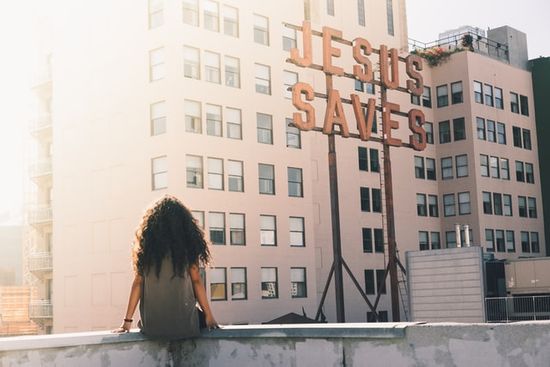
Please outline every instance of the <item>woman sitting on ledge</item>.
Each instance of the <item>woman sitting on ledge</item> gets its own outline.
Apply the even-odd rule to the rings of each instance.
[[[133,262],[135,275],[130,294],[126,315],[120,327],[112,332],[123,333],[129,331],[133,321],[132,318],[139,301],[141,321],[138,325],[144,334],[153,337],[174,339],[199,336],[199,327],[219,328],[209,306],[199,271],[199,266],[209,264],[210,254],[203,232],[197,224],[189,210],[175,197],[165,196],[148,208],[136,232],[133,253]],[[196,307],[197,300],[202,311]]]

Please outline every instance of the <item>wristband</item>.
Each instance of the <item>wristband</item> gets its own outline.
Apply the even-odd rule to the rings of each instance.
[[[129,319],[125,318],[124,319],[123,318],[124,322],[133,322],[133,319]]]

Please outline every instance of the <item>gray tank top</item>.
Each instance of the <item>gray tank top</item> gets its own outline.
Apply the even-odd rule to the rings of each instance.
[[[162,263],[161,269],[158,279],[154,266],[143,278],[142,293],[140,301],[141,331],[148,336],[162,338],[173,339],[194,337],[199,335],[198,313],[191,278],[186,270],[183,277],[173,276],[173,268],[170,258],[165,258]]]

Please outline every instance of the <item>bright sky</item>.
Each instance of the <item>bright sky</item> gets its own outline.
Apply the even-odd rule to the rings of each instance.
[[[0,109],[2,113],[0,120],[0,167],[3,173],[0,182],[0,225],[21,222],[24,192],[27,169],[24,165],[23,157],[29,152],[29,147],[24,145],[28,135],[27,124],[32,115],[32,97],[30,86],[35,54],[32,42],[33,22],[37,12],[52,2],[41,0],[8,1],[0,15],[0,40],[4,53],[0,60],[1,79],[0,86]],[[550,13],[550,0],[465,0],[455,1],[433,0],[407,0],[407,8],[409,27],[409,37],[425,42],[436,40],[440,32],[464,25],[470,25],[483,28],[509,25],[528,34],[529,57],[550,56],[550,26],[547,18]]]

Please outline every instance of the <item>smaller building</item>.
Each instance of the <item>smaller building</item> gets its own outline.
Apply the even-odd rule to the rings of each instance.
[[[9,287],[0,287],[0,336],[32,335],[38,333],[38,327],[35,323],[31,321],[30,316],[31,308],[30,310],[31,288],[24,286],[11,286]]]

